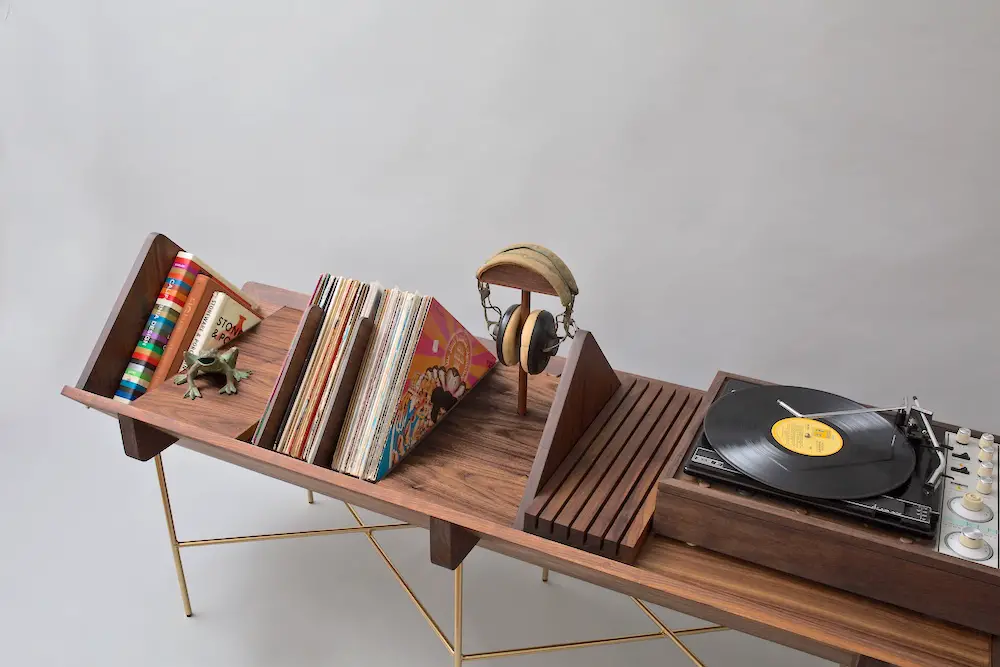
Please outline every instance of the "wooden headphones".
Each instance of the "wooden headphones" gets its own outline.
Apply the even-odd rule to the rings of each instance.
[[[527,374],[537,374],[542,372],[565,338],[572,337],[572,330],[575,326],[572,317],[573,309],[578,289],[575,279],[566,264],[552,251],[542,246],[533,244],[514,244],[498,252],[477,271],[477,280],[489,330],[497,345],[497,356],[500,362],[508,366],[519,365]],[[549,284],[559,297],[565,311],[560,316],[554,316],[547,310],[539,309],[528,312],[519,304],[512,305],[503,312],[491,304],[489,285],[483,281],[484,274],[491,269],[502,266],[514,267],[532,272]],[[495,321],[490,319],[491,310],[501,316]],[[565,334],[561,338],[558,330],[561,324]]]

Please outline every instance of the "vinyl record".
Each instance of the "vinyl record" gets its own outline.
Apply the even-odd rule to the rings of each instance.
[[[806,497],[829,499],[857,499],[877,496],[898,488],[909,480],[915,465],[915,453],[900,431],[879,413],[866,413],[809,419],[796,417],[780,404],[779,399],[801,415],[815,414],[863,408],[860,404],[836,395],[806,388],[775,385],[766,385],[733,392],[721,398],[710,407],[705,420],[705,437],[722,458],[753,479],[782,491]]]

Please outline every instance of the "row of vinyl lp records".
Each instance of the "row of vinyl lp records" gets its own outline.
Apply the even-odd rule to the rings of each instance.
[[[325,274],[321,276],[300,321],[275,386],[252,439],[253,444],[373,482],[387,475],[496,363],[496,358],[433,298],[395,288],[384,290],[379,284]]]

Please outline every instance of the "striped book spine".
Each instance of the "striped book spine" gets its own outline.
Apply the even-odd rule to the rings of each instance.
[[[191,253],[179,252],[176,256],[167,278],[162,287],[139,341],[136,346],[114,397],[118,401],[128,403],[143,395],[150,388],[150,382],[161,358],[170,335],[182,311],[195,279],[202,269]]]

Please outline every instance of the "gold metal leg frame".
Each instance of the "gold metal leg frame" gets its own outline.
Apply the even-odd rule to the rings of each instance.
[[[640,599],[631,598],[658,629],[654,632],[628,635],[608,638],[475,653],[463,653],[463,564],[454,570],[454,624],[452,642],[446,637],[440,627],[414,593],[376,539],[374,533],[379,531],[409,528],[410,524],[383,524],[367,525],[352,506],[344,502],[357,525],[349,527],[306,531],[183,541],[177,539],[161,457],[156,455],[155,463],[173,556],[186,616],[192,615],[188,591],[180,554],[180,548],[337,534],[363,533],[452,657],[454,667],[461,667],[464,662],[497,658],[511,657],[564,650],[668,638],[698,667],[706,667],[681,641],[681,637],[727,630],[724,626],[708,626],[683,630],[670,630]],[[542,582],[549,580],[549,568],[542,567]],[[309,504],[314,502],[313,491],[306,491]]]

